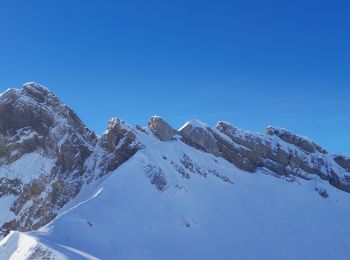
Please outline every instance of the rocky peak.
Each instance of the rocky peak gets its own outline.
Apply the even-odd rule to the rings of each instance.
[[[174,137],[177,132],[164,120],[161,117],[157,116],[152,116],[149,120],[148,125],[149,129],[162,141],[170,141]]]
[[[83,137],[87,137],[91,141],[97,140],[95,134],[87,128],[71,108],[67,106],[56,96],[46,88],[36,83],[31,82],[26,84],[20,89],[9,89],[0,96],[0,135],[12,134],[19,129],[27,127],[31,128],[40,134],[46,135],[53,128],[58,128],[63,129],[71,126],[71,129],[82,134]]]
[[[138,141],[136,134],[136,130],[124,121],[118,118],[112,118],[109,122],[106,130],[97,143],[93,152],[89,159],[86,161],[85,166],[86,175],[89,176],[89,180],[105,175],[114,170],[123,163],[130,158],[139,150],[144,146]]]
[[[34,98],[39,102],[44,102],[44,100],[52,98],[56,99],[58,102],[58,98],[51,92],[45,87],[37,83],[33,82],[28,82],[23,85],[22,91],[26,93],[28,95]]]
[[[193,146],[198,147],[209,153],[216,155],[220,154],[219,153],[215,138],[212,134],[208,129],[210,128],[209,126],[203,123],[198,120],[191,120],[184,124],[179,130],[180,135],[182,136],[184,141]]]
[[[7,232],[11,229],[29,230],[37,228],[52,220],[55,215],[55,210],[60,208],[78,193],[83,183],[84,163],[91,154],[97,141],[96,135],[86,127],[76,114],[48,89],[36,83],[27,83],[20,89],[10,89],[0,95],[0,194],[16,197],[11,207],[13,219],[8,219],[8,223],[1,223],[3,232]],[[35,168],[30,171],[25,170],[26,164],[31,164],[33,159],[39,168]],[[18,169],[24,173],[8,171],[15,165],[20,165]],[[4,185],[7,183],[12,185]]]

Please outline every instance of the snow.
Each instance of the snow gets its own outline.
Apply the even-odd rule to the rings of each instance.
[[[1,99],[7,95],[8,93],[13,92],[17,92],[18,90],[14,88],[9,88],[7,89],[3,92],[0,93],[0,97]]]
[[[350,225],[348,220],[350,216],[350,194],[341,191],[320,180],[308,181],[300,179],[293,182],[271,176],[262,171],[252,174],[241,171],[222,159],[194,149],[177,140],[172,142],[154,142],[150,140],[146,147],[100,182],[87,186],[80,197],[70,203],[52,223],[38,231],[28,233],[47,247],[57,250],[67,257],[68,253],[79,252],[79,256],[88,256],[104,259],[269,259],[349,259],[350,254],[348,250]],[[149,165],[161,168],[166,175],[167,185],[164,191],[157,190],[145,172],[145,167]],[[188,170],[189,178],[183,178],[174,165],[180,165],[185,154],[193,163],[209,174],[206,177]],[[215,169],[221,174],[230,177],[234,184],[225,182],[210,173],[209,169]],[[327,199],[321,197],[314,188],[324,188],[330,194]]]
[[[50,93],[50,92],[47,88],[42,85],[39,84],[35,82],[27,82],[23,84],[23,88],[24,87],[31,90],[32,91],[38,93],[38,92],[42,92],[42,90],[46,91],[46,92]]]
[[[24,87],[30,85],[38,85],[38,83],[31,81],[27,82],[22,85]]]
[[[12,180],[16,179],[20,180],[22,185],[26,184],[33,180],[38,179],[41,175],[45,176],[49,175],[51,171],[55,164],[55,160],[44,157],[38,153],[34,152],[32,153],[26,154],[11,164],[7,165],[0,165],[0,177]],[[14,203],[18,197],[13,195],[5,195],[1,197],[0,212],[0,223],[2,224],[11,221],[17,217],[14,214],[11,210]],[[29,200],[23,207],[22,210],[23,210],[31,205],[32,201]]]
[[[51,259],[63,260],[70,259],[65,256],[57,251],[50,248],[39,242],[38,239],[30,235],[12,231],[9,235],[0,242],[0,259],[16,260],[21,259],[32,259],[38,253],[44,254]]]
[[[30,259],[40,252],[55,259],[195,259],[287,259],[350,259],[348,247],[350,240],[350,194],[335,188],[315,174],[311,175],[298,169],[297,173],[312,180],[282,177],[263,168],[254,173],[243,172],[225,160],[186,145],[178,138],[169,142],[162,142],[151,135],[137,130],[118,118],[113,118],[109,123],[111,128],[116,124],[129,131],[133,131],[137,138],[134,144],[143,148],[115,171],[100,178],[96,172],[91,172],[90,183],[83,186],[79,194],[61,209],[53,221],[39,230],[26,233],[12,232],[0,242],[0,259]],[[0,176],[12,179],[19,178],[24,184],[50,173],[55,164],[55,160],[44,157],[37,151],[23,156],[8,166],[0,165]],[[274,149],[280,149],[303,156],[304,151],[276,137],[242,130],[231,125],[232,135],[242,140],[260,140]],[[69,139],[68,130],[75,131],[61,114],[67,112],[64,104],[57,103],[60,109],[51,111],[49,107],[39,107],[54,115],[56,126],[50,129],[52,137],[57,139],[59,148]],[[326,163],[323,168],[333,169],[341,179],[350,175],[337,164],[332,156],[317,152],[304,158],[312,166],[321,157]],[[12,220],[15,216],[10,210],[16,196],[3,196],[0,205],[0,224]],[[77,132],[79,139],[94,152],[85,163],[86,169],[94,168],[94,159],[99,166],[102,156],[109,156],[98,146],[94,147]],[[17,109],[24,109],[21,103],[39,105],[21,90],[9,90],[20,96]],[[34,137],[37,133],[21,128],[15,141],[21,142]],[[189,126],[204,129],[211,134],[207,125],[197,120],[189,120],[179,131]],[[233,145],[244,147],[216,129],[211,130]],[[27,83],[26,87],[37,89],[35,83]],[[126,139],[122,139],[115,149],[120,149]],[[28,208],[33,202],[29,200],[22,208]],[[318,192],[326,192],[329,196],[325,199]],[[157,181],[164,182],[157,186]]]
[[[16,178],[20,179],[23,183],[27,183],[34,179],[37,179],[41,174],[47,175],[50,173],[55,164],[55,160],[44,157],[36,152],[26,154],[11,164],[9,165],[0,165],[0,176],[5,177],[9,179],[16,179]]]
[[[16,199],[16,196],[10,195],[12,196],[5,196],[1,197],[0,210],[0,223],[5,223],[15,218],[14,212],[10,211],[11,207]]]

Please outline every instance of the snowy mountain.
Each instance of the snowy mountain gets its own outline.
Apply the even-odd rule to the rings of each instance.
[[[268,127],[265,134],[245,131],[225,122],[218,122],[215,128],[196,120],[185,123],[179,130],[175,130],[159,116],[152,116],[147,126],[131,126],[117,118],[111,119],[104,134],[99,138],[82,123],[72,110],[61,102],[53,93],[36,83],[27,83],[20,89],[10,89],[0,95],[0,222],[2,239],[0,243],[0,259],[350,259],[350,254],[347,247],[350,242],[350,158],[342,155],[334,155],[307,138],[292,133],[285,129]]]

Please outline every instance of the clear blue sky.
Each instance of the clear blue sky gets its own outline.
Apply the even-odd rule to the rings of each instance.
[[[177,128],[188,119],[197,118],[212,125],[219,120],[229,121],[242,128],[262,132],[268,124],[284,127],[313,139],[333,152],[350,153],[350,5],[349,1],[325,0],[312,1],[304,0],[287,1],[275,0],[260,1],[244,0],[231,1],[155,0],[96,1],[1,0],[0,8],[0,91],[13,87],[18,87],[28,81],[35,81],[44,85],[53,91],[78,113],[88,126],[100,134],[103,130],[109,117],[117,116],[133,124],[139,123],[146,124],[148,117],[154,114],[161,115]]]

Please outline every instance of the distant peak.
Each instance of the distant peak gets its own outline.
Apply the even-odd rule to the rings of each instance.
[[[154,119],[158,119],[165,120],[160,116],[158,115],[154,115],[150,117],[150,120]]]
[[[221,126],[229,127],[234,129],[238,128],[232,124],[232,123],[224,121],[218,121],[216,125],[216,128],[223,127]]]
[[[108,123],[107,130],[106,128],[105,134],[112,131],[123,129],[128,131],[132,131],[133,128],[127,123],[123,120],[119,118],[116,117],[109,119]]]
[[[23,87],[28,86],[33,86],[37,85],[38,86],[42,86],[40,84],[32,81],[28,82],[27,82],[23,84]]]
[[[47,88],[42,85],[35,82],[28,82],[22,85],[24,86],[19,90],[19,94],[27,96],[35,100],[40,103],[45,103],[43,102],[49,103],[54,106],[62,105],[63,104],[59,98],[51,91]]]
[[[46,94],[51,93],[49,89],[48,89],[42,85],[38,83],[34,82],[28,82],[23,84],[23,89],[24,89],[31,92],[38,93],[42,93]]]

